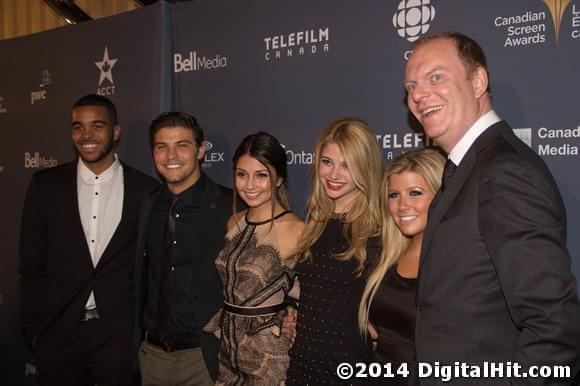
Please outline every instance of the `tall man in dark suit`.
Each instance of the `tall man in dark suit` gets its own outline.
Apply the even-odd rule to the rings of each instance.
[[[427,135],[435,140],[449,156],[443,187],[431,207],[429,220],[423,240],[417,297],[416,352],[418,361],[451,364],[457,362],[483,366],[483,361],[504,362],[503,377],[454,379],[454,384],[506,385],[511,384],[569,384],[579,365],[580,343],[580,311],[575,280],[570,269],[570,259],[566,246],[566,218],[564,205],[552,176],[541,158],[515,136],[506,122],[501,120],[493,110],[489,89],[489,76],[484,52],[474,40],[457,33],[444,33],[417,41],[405,71],[408,108],[424,128]],[[532,366],[549,365],[565,365],[571,368],[570,376],[550,378],[508,378],[507,362],[518,363],[524,372]],[[432,377],[421,379],[421,385],[441,384],[441,378]]]
[[[100,95],[88,95],[79,99],[72,108],[72,141],[78,155],[78,160],[35,173],[29,186],[23,213],[20,243],[21,300],[23,327],[26,339],[37,361],[40,385],[84,385],[90,382],[102,385],[132,385],[131,349],[133,321],[133,272],[140,200],[144,192],[159,184],[156,180],[123,164],[113,151],[121,132],[114,103]]]
[[[215,267],[215,259],[222,246],[226,230],[226,223],[232,212],[232,191],[215,183],[200,170],[205,153],[204,136],[203,131],[193,116],[179,112],[162,113],[152,122],[149,132],[155,167],[164,182],[163,186],[150,192],[144,202],[138,240],[136,274],[138,328],[136,332],[137,340],[142,343],[138,353],[143,385],[213,385],[217,370],[217,356],[218,342],[214,335],[203,332],[202,328],[223,304],[222,285]]]

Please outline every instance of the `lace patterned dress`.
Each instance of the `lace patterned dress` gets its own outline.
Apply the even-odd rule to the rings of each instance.
[[[292,286],[295,274],[290,268],[284,265],[277,247],[276,232],[270,228],[276,226],[275,222],[252,223],[243,218],[227,233],[224,247],[216,259],[216,265],[224,287],[225,306],[204,326],[204,331],[215,333],[220,339],[218,377],[215,385],[279,385],[284,383],[289,362],[288,350],[291,344],[287,338],[279,335],[279,326],[285,308],[282,304],[285,296]],[[278,218],[289,212],[284,212],[274,218]]]

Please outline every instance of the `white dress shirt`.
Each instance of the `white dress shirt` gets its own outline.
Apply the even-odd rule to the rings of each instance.
[[[457,166],[458,166],[465,155],[479,136],[488,128],[501,120],[494,110],[490,110],[479,118],[452,149],[448,156],[449,159]]]
[[[77,180],[78,202],[81,221],[89,250],[91,255],[93,266],[96,267],[102,255],[120,222],[122,215],[124,189],[123,168],[115,153],[115,159],[112,165],[99,175],[95,175],[79,158],[77,170]],[[96,308],[94,294],[92,291],[86,305],[86,309]]]

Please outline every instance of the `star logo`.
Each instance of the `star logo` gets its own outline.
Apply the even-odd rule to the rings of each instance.
[[[546,4],[550,11],[554,25],[555,32],[556,38],[556,42],[559,43],[559,35],[561,24],[562,19],[565,9],[572,0],[542,0]]]
[[[100,86],[106,78],[112,84],[114,84],[112,72],[112,69],[118,60],[118,59],[109,59],[108,47],[106,45],[104,52],[103,59],[99,62],[95,62],[95,64],[100,71],[99,86]]]

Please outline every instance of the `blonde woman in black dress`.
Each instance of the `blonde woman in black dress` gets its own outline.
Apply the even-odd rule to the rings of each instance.
[[[306,228],[299,249],[303,255],[296,268],[300,282],[300,300],[294,345],[289,353],[291,358],[287,384],[292,385],[302,385],[345,384],[344,380],[337,376],[337,365],[342,362],[368,361],[371,353],[357,329],[357,312],[364,286],[363,274],[367,259],[377,259],[380,249],[379,227],[381,220],[379,190],[382,173],[382,162],[380,150],[374,133],[365,122],[357,118],[342,118],[332,123],[324,130],[317,143],[313,168],[312,190],[308,203],[308,212]]]
[[[441,178],[445,159],[438,151],[427,149],[403,153],[391,161],[386,169],[381,189],[383,220],[382,230],[383,248],[380,259],[375,265],[367,280],[359,310],[359,326],[361,334],[366,337],[368,330],[378,344],[372,360],[391,367],[380,369],[383,376],[377,383],[404,386],[418,384],[414,345],[415,317],[415,297],[422,239],[427,222],[429,207],[441,184]]]

